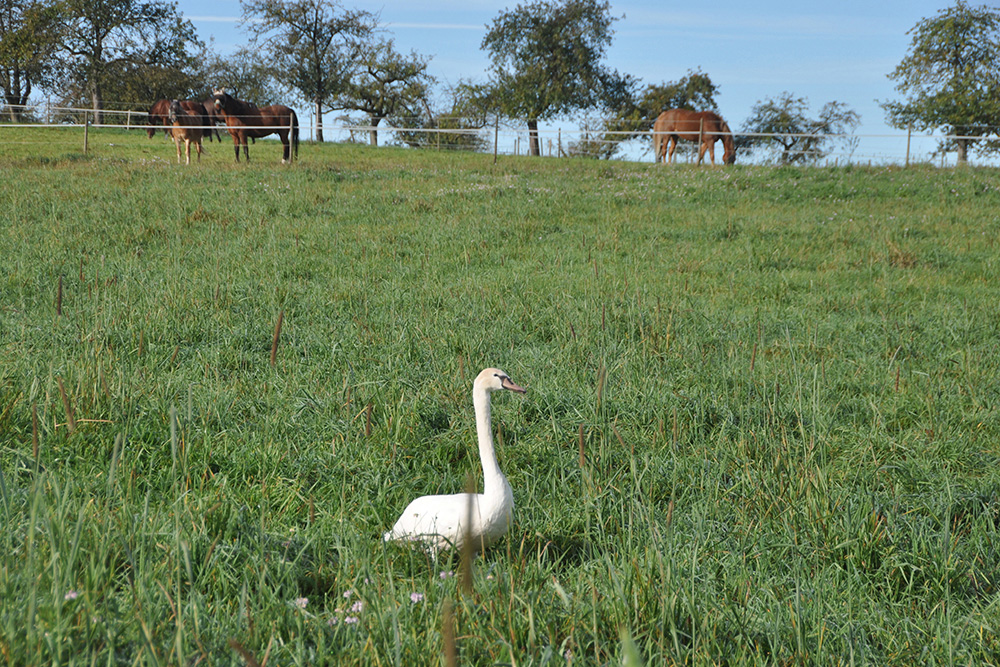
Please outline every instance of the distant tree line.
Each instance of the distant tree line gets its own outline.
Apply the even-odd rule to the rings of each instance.
[[[486,82],[462,81],[442,92],[428,69],[430,58],[414,52],[400,53],[374,13],[345,7],[336,0],[240,0],[248,45],[228,55],[216,55],[170,1],[159,0],[0,0],[0,77],[6,113],[13,122],[23,121],[30,96],[39,90],[58,91],[58,104],[90,108],[99,124],[105,108],[144,110],[157,98],[207,98],[213,87],[225,87],[235,96],[264,105],[291,98],[311,107],[318,141],[323,141],[323,115],[336,111],[361,114],[371,144],[378,143],[377,129],[384,120],[397,129],[396,138],[412,147],[435,143],[481,149],[487,144],[475,132],[500,119],[527,124],[530,154],[540,155],[539,124],[582,112],[587,117],[582,138],[566,146],[569,154],[608,159],[618,154],[624,143],[647,135],[658,113],[670,108],[717,110],[718,87],[698,68],[677,80],[646,84],[605,64],[616,20],[608,0],[534,0],[500,12],[486,28],[481,47],[491,60]],[[889,76],[906,100],[881,103],[894,127],[944,131],[958,138],[941,143],[940,152],[955,152],[963,163],[972,149],[983,154],[998,150],[1000,107],[1000,11],[957,1],[955,5],[917,23],[910,52]],[[807,163],[823,159],[839,143],[850,148],[860,117],[843,102],[828,102],[812,117],[807,99],[786,92],[758,101],[736,135],[743,151],[757,151],[783,163]],[[433,136],[428,130],[456,130]]]

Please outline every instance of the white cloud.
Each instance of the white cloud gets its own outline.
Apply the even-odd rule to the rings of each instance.
[[[392,29],[416,29],[439,30],[474,30],[480,32],[484,30],[483,25],[435,23],[416,23],[394,22],[386,22],[385,27]]]

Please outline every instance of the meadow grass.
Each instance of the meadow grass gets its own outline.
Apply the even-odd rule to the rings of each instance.
[[[201,165],[177,167],[173,145],[135,133],[94,131],[88,156],[68,140],[39,146],[32,132],[0,134],[0,449],[0,655],[7,664],[444,664],[450,636],[461,664],[1000,664],[997,539],[1000,343],[1000,173],[994,170],[697,168],[456,154],[304,144],[298,164],[280,168],[278,145],[258,141],[250,165],[233,165],[231,144],[212,144]],[[472,377],[496,364],[530,392],[494,400],[494,425],[518,509],[510,535],[475,561],[473,591],[462,594],[457,559],[381,543],[381,536],[413,496],[459,491],[479,471],[471,397]]]

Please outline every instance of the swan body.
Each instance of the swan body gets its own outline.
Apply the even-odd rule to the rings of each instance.
[[[496,459],[491,426],[491,394],[502,389],[525,394],[525,389],[512,382],[504,371],[494,368],[486,368],[474,380],[473,394],[479,450],[484,475],[484,487],[482,495],[466,493],[422,496],[412,501],[404,510],[392,529],[383,536],[385,541],[417,541],[434,551],[450,548],[460,549],[468,538],[474,551],[479,551],[493,544],[505,534],[511,523],[514,505],[512,490]]]

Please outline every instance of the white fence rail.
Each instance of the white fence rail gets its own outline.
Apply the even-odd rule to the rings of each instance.
[[[380,143],[418,145],[422,148],[444,150],[475,150],[505,155],[527,155],[530,135],[526,129],[497,124],[479,129],[417,128],[398,127],[382,124],[375,127],[336,120],[318,125],[312,117],[300,118],[300,138],[305,141],[313,140],[321,128],[326,141],[368,143],[372,132],[376,133]],[[936,153],[941,140],[968,139],[981,142],[981,136],[949,136],[924,133],[903,132],[895,134],[820,135],[834,143],[821,153],[822,164],[908,164],[912,162],[933,162],[946,167],[945,157]],[[552,157],[593,157],[601,148],[619,142],[606,139],[619,134],[623,139],[614,159],[653,161],[652,131],[612,132],[575,128],[568,130],[557,127],[542,127],[538,134],[541,155]],[[87,132],[91,128],[110,128],[128,130],[165,129],[147,123],[147,113],[142,111],[101,110],[102,123],[93,123],[94,111],[90,109],[45,105],[22,108],[32,122],[0,123],[0,148],[4,145],[3,128],[38,129],[79,126],[83,128],[82,140],[85,151],[89,150]],[[776,152],[759,149],[748,155],[742,152],[738,161],[758,163],[774,161]],[[681,141],[676,154],[681,161],[693,161],[697,153],[696,144]],[[817,135],[748,133],[736,131],[734,135],[741,137],[805,138]],[[3,107],[0,118],[10,117],[10,107]],[[721,163],[721,144],[716,152]]]

